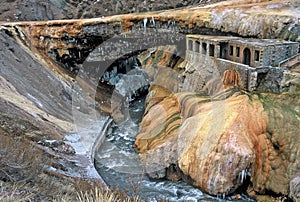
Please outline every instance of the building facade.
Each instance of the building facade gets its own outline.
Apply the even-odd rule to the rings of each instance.
[[[228,70],[235,70],[239,75],[241,88],[251,91],[256,89],[263,77],[265,77],[271,68],[278,68],[282,62],[299,55],[299,44],[300,43],[280,40],[266,39],[258,39],[223,36],[197,35],[186,35],[186,55],[187,61],[191,63],[197,68],[196,66],[201,66],[201,68],[212,68],[212,65],[216,65],[221,74]],[[210,60],[215,61],[210,63],[200,61],[207,61]]]

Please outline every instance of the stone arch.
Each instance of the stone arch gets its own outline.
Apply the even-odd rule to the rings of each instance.
[[[245,48],[243,51],[243,64],[249,65],[250,67],[251,59],[251,52],[249,48]]]

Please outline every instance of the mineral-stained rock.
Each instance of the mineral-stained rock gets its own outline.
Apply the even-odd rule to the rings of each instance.
[[[300,155],[299,151],[300,139],[299,133],[300,129],[300,98],[297,78],[286,78],[287,84],[294,82],[295,87],[292,92],[280,94],[262,93],[252,94],[234,93],[240,85],[240,77],[237,72],[230,70],[225,71],[222,78],[215,77],[208,81],[205,86],[200,92],[205,91],[212,97],[205,96],[195,93],[187,92],[175,93],[183,89],[170,88],[177,83],[165,69],[161,70],[159,66],[150,67],[151,62],[158,64],[162,54],[158,54],[161,49],[149,51],[146,59],[142,60],[146,70],[154,80],[148,96],[146,113],[141,125],[141,134],[137,136],[136,144],[146,165],[147,171],[151,177],[165,177],[176,181],[181,178],[211,194],[229,193],[235,190],[243,179],[248,175],[254,190],[259,193],[264,194],[269,191],[279,194],[290,195],[293,199],[298,197],[298,187],[294,179],[300,176]],[[201,83],[195,73],[191,73],[193,80],[184,79],[180,84],[188,87],[183,90],[198,91]],[[224,166],[224,162],[232,157],[233,167]],[[167,130],[171,124],[176,124],[171,133]],[[233,140],[237,141],[235,149],[229,148],[224,145],[234,146]],[[173,67],[174,75],[181,70]],[[234,151],[238,148],[246,152]],[[177,122],[170,123],[173,117]],[[222,172],[226,168],[231,171]],[[270,78],[268,82],[275,82]],[[156,56],[152,59],[151,54]],[[197,85],[193,85],[194,80]]]
[[[194,181],[193,185],[201,188],[206,192],[213,194],[226,193],[230,193],[243,183],[244,175],[254,162],[257,138],[265,131],[267,118],[263,112],[262,104],[255,102],[251,106],[247,95],[235,95],[224,102],[218,101],[214,103],[207,103],[200,107],[200,112],[186,120],[183,124],[178,135],[178,163],[184,174],[190,176]],[[260,115],[257,118],[256,113]]]
[[[211,102],[209,98],[202,97],[194,93],[181,93],[170,95],[156,104],[148,106],[145,115],[141,124],[141,132],[137,137],[136,144],[140,152],[144,154],[142,157],[147,164],[146,167],[153,173],[155,169],[161,171],[163,166],[168,167],[172,164],[177,165],[184,174],[192,179],[193,185],[199,187],[205,192],[216,195],[223,193],[227,194],[233,192],[238,186],[242,184],[248,170],[252,164],[256,165],[260,161],[255,159],[256,153],[265,145],[256,144],[266,131],[267,116],[263,111],[262,104],[254,97],[252,103],[247,95],[241,95],[237,93],[226,100],[222,100]]]
[[[261,193],[268,191],[286,195],[290,194],[294,198],[299,197],[297,180],[300,174],[299,163],[300,156],[299,152],[300,138],[298,134],[300,125],[299,110],[299,93],[278,95],[272,94],[264,94],[252,95],[237,91],[231,88],[224,91],[223,99],[218,99],[191,92],[169,93],[164,88],[153,85],[150,89],[150,95],[147,100],[147,106],[145,115],[140,125],[141,131],[136,140],[136,144],[150,176],[155,178],[166,177],[176,181],[181,178],[205,192],[215,195],[232,193],[248,178],[251,182],[255,191]],[[229,93],[234,95],[228,97]]]
[[[152,94],[153,98],[148,98],[148,102],[149,104],[145,111],[144,117],[141,123],[142,127],[143,126],[139,136],[136,141],[136,142],[141,153],[155,147],[171,137],[176,134],[181,123],[179,104],[174,94],[171,94],[167,97],[160,97],[157,92],[163,91],[157,85],[155,91],[154,89]],[[158,94],[158,97],[154,96]]]
[[[240,86],[239,81],[240,83],[240,79],[239,76],[237,72],[233,70],[227,70],[224,72],[223,81],[224,85],[227,85]]]
[[[289,94],[287,93],[279,95],[271,94],[260,94],[260,100],[262,101],[265,111],[268,116],[268,121],[266,138],[270,140],[269,153],[268,159],[262,159],[262,164],[266,167],[269,163],[269,168],[261,170],[260,174],[256,172],[257,178],[260,182],[253,181],[255,189],[263,191],[267,190],[271,190],[277,193],[288,194],[289,186],[290,181],[299,176],[300,176],[300,171],[299,167],[300,163],[300,155],[299,151],[300,139],[299,135],[300,127],[300,115],[299,111],[300,101],[300,94],[298,92],[294,94]]]

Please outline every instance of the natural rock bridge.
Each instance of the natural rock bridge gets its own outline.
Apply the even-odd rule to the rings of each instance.
[[[279,1],[252,3],[245,1],[238,3],[228,1],[203,7],[196,7],[185,9],[165,11],[160,11],[137,14],[128,14],[109,17],[77,20],[62,20],[42,22],[31,22],[1,23],[2,28],[8,29],[16,34],[24,44],[31,48],[35,48],[47,55],[51,53],[60,58],[65,54],[79,62],[84,60],[87,55],[91,50],[104,41],[114,36],[128,33],[135,34],[146,28],[152,28],[154,30],[185,34],[191,33],[204,34],[208,34],[237,35],[245,37],[270,38],[275,38],[296,41],[300,41],[298,35],[299,31],[297,9],[299,2],[295,1],[289,1],[289,4]],[[76,56],[74,52],[81,53]],[[143,38],[146,44],[147,38]]]
[[[101,18],[70,20],[62,20],[35,22],[0,23],[1,56],[0,60],[2,64],[0,81],[1,91],[0,97],[1,103],[0,110],[9,117],[28,121],[44,133],[49,135],[41,138],[36,131],[30,131],[29,138],[40,141],[46,146],[47,138],[63,140],[74,147],[77,154],[73,156],[59,155],[63,160],[55,171],[70,178],[77,176],[84,178],[99,178],[94,170],[92,156],[96,146],[95,142],[102,142],[97,135],[101,133],[97,127],[98,122],[105,121],[96,119],[100,112],[95,109],[95,93],[97,102],[103,98],[98,98],[95,91],[98,85],[97,79],[89,81],[82,77],[76,77],[82,66],[86,65],[94,68],[92,62],[101,63],[110,62],[127,54],[132,54],[159,45],[178,44],[178,55],[184,57],[185,51],[185,34],[228,35],[245,37],[282,39],[300,42],[299,31],[300,16],[297,9],[300,5],[298,1],[263,1],[256,3],[247,0],[239,2],[228,1],[210,5],[167,11],[160,11],[136,14],[128,14]],[[253,143],[249,143],[247,134],[240,137],[247,143],[247,148],[252,148],[255,141],[262,142],[262,147],[256,148],[255,152],[248,150],[251,158],[245,157],[248,168],[255,159],[259,174],[255,177],[256,192],[268,190],[298,198],[299,171],[297,166],[299,162],[299,148],[296,146],[300,140],[294,135],[297,130],[299,107],[299,94],[285,96],[277,97],[262,95],[262,97],[254,96],[254,106],[244,94],[241,100],[237,94],[232,99],[232,107],[237,103],[248,103],[245,111],[255,109],[261,113],[262,123],[258,123],[259,129],[253,130],[241,116],[236,115],[236,120],[242,120],[241,124],[249,129]],[[165,100],[166,95],[162,92],[162,105],[170,106],[168,102],[176,103],[176,99],[180,98],[181,105],[176,106],[176,110],[170,111],[170,117],[183,113],[179,107],[185,105],[185,101],[198,103],[202,99],[193,94],[183,95],[173,95]],[[285,99],[287,106],[294,107],[292,111],[282,112],[285,106],[274,107],[267,102],[260,101],[268,99],[275,103]],[[292,120],[290,124],[289,133],[285,129],[275,132],[286,121],[282,116]],[[140,147],[142,152],[146,148],[164,143],[153,139],[153,145],[148,145],[142,141]],[[207,193],[217,194],[222,192],[231,193],[227,189],[211,190],[204,188]],[[188,167],[189,163],[185,157],[181,161],[185,168],[184,172],[189,173]],[[70,162],[76,162],[75,166],[64,171],[58,168],[68,166]],[[110,105],[100,108],[107,112],[111,112]],[[109,92],[103,91],[101,96],[109,99]],[[256,113],[248,113],[244,117],[254,118]],[[238,114],[239,108],[233,107],[234,114]],[[262,161],[271,162],[268,166],[264,166]],[[194,182],[195,186],[202,186],[200,182]],[[74,138],[71,134],[77,132],[78,137]],[[254,156],[258,149],[261,156]],[[191,114],[188,113],[184,118],[188,119]],[[97,59],[86,61],[88,57]],[[269,111],[262,113],[264,107]],[[211,105],[204,103],[203,108]],[[236,170],[235,174],[239,174],[240,170]],[[261,134],[256,138],[256,132]],[[153,123],[152,128],[158,126]],[[160,161],[159,157],[153,160]],[[222,156],[228,155],[222,152]]]

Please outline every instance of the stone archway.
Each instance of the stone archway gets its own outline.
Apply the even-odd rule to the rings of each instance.
[[[250,67],[251,57],[251,52],[249,48],[245,48],[243,52],[243,64],[249,65]]]

